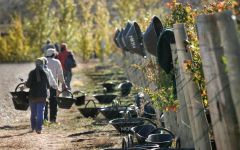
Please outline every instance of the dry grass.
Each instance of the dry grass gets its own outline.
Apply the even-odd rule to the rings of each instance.
[[[28,149],[30,148],[28,144],[28,143],[25,142],[20,138],[16,139],[10,140],[5,140],[1,139],[2,143],[1,141],[0,148],[1,150],[6,149]]]
[[[75,80],[72,84],[73,87],[80,87],[85,85],[85,83],[83,83],[83,82],[79,80]]]
[[[94,142],[93,140],[95,148],[100,148],[109,147],[114,145],[114,141],[113,141],[108,137],[99,137],[101,138],[94,139]]]

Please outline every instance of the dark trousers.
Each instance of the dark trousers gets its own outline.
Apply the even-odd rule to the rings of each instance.
[[[48,120],[48,107],[49,103],[47,101],[45,104],[44,118],[44,120]]]
[[[66,85],[68,86],[69,90],[71,90],[70,84],[72,79],[72,72],[70,71],[64,71],[63,73]]]
[[[50,108],[50,121],[52,122],[56,122],[57,112],[57,106],[56,93],[56,89],[50,88],[50,96],[49,100]]]

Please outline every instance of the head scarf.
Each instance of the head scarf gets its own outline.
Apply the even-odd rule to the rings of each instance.
[[[35,62],[36,68],[37,82],[41,82],[40,70],[42,70],[44,65],[44,62],[42,58],[37,58],[37,60]]]
[[[46,57],[40,57],[43,61],[43,68],[47,68],[48,61]]]
[[[64,51],[68,50],[67,49],[67,44],[66,43],[62,43],[61,46],[61,52]]]

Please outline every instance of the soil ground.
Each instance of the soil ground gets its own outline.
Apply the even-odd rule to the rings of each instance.
[[[120,147],[121,145],[122,138],[116,130],[112,126],[107,124],[107,122],[100,113],[96,119],[85,118],[79,113],[77,106],[73,105],[70,109],[58,109],[57,124],[48,124],[44,126],[42,134],[38,134],[34,132],[30,133],[30,123],[29,119],[30,113],[29,109],[26,111],[18,111],[14,109],[9,91],[13,91],[19,81],[20,83],[19,77],[26,79],[29,72],[35,66],[31,63],[26,63],[24,64],[0,64],[0,112],[0,149],[13,150],[17,149],[23,150],[28,149],[33,150],[37,149],[48,150],[85,149],[103,149],[109,147]],[[72,80],[73,90],[80,90],[75,88],[83,87],[90,82],[88,77],[83,72],[84,69],[94,66],[94,63],[86,64],[79,64],[77,68],[74,69],[73,82]]]

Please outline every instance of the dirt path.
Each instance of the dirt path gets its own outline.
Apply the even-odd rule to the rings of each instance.
[[[0,149],[7,149],[5,150],[14,149],[28,149],[32,150],[39,149],[47,150],[72,149],[102,149],[105,147],[119,147],[121,144],[121,138],[111,125],[92,125],[97,120],[104,121],[103,116],[99,115],[96,120],[85,118],[81,116],[76,106],[74,104],[70,110],[58,109],[58,115],[57,124],[53,124],[45,125],[42,134],[30,133],[30,124],[29,119],[30,111],[16,111],[12,105],[11,96],[7,93],[13,90],[18,82],[19,82],[18,77],[24,77],[26,80],[29,70],[33,69],[33,64],[5,64],[0,66],[0,76],[2,77],[0,80],[0,95],[1,99],[0,108]],[[74,70],[75,74],[72,82],[73,86],[73,90],[87,84],[89,79],[82,73],[83,68],[89,67],[89,65],[81,64]]]
[[[0,116],[1,120],[0,122],[0,126],[7,124],[7,125],[16,122],[18,122],[20,118],[26,118],[28,113],[20,111],[15,110],[12,103],[11,96],[9,92],[14,90],[18,83],[20,83],[19,77],[26,79],[27,79],[28,74],[31,69],[34,68],[34,64],[32,63],[26,63],[22,64],[0,64]]]

